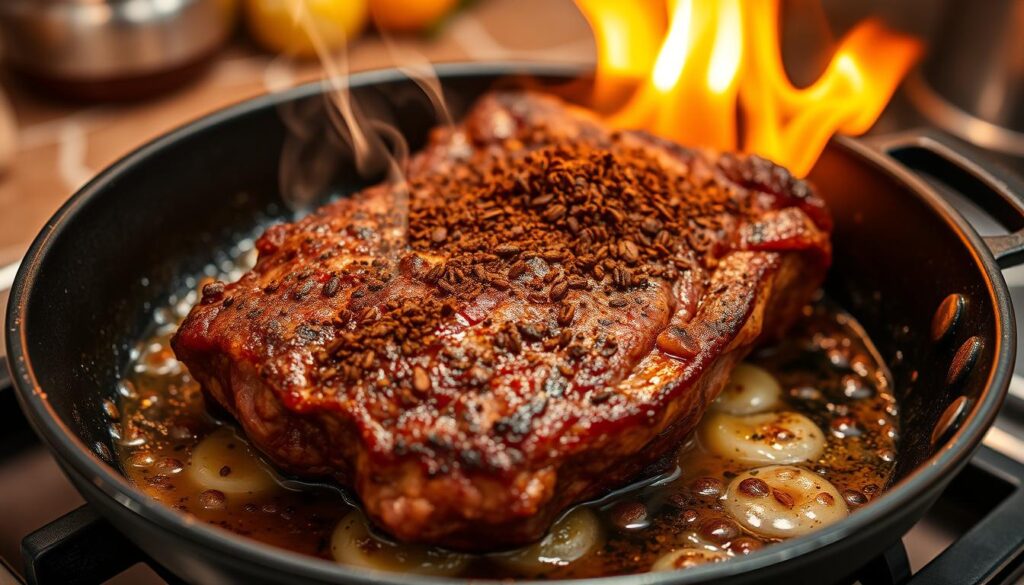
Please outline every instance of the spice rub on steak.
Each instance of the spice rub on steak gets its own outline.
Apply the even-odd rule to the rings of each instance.
[[[534,93],[495,93],[482,98],[458,127],[435,129],[426,148],[409,162],[406,184],[381,184],[328,204],[296,223],[273,226],[258,240],[258,264],[237,282],[209,284],[172,342],[175,352],[210,396],[233,414],[257,448],[288,473],[333,478],[359,495],[370,518],[398,539],[475,550],[510,547],[538,539],[565,508],[624,484],[669,452],[692,430],[736,363],[762,338],[780,335],[820,285],[830,260],[829,214],[810,188],[783,169],[758,157],[691,150],[639,131],[610,132],[585,111]]]

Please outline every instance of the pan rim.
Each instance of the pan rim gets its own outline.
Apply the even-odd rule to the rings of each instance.
[[[104,192],[124,171],[159,153],[167,146],[189,135],[209,130],[225,122],[293,100],[314,96],[322,91],[322,82],[313,82],[284,91],[259,96],[212,113],[177,128],[137,148],[107,168],[69,198],[49,220],[30,247],[16,277],[9,304],[5,336],[13,381],[21,407],[35,430],[61,462],[65,472],[78,474],[140,519],[215,552],[232,556],[235,560],[313,580],[358,583],[437,583],[451,580],[409,574],[383,573],[353,568],[293,552],[234,534],[224,529],[188,520],[186,516],[146,496],[95,454],[53,411],[33,371],[25,327],[28,303],[41,264],[51,246],[81,208]],[[925,182],[888,157],[854,140],[838,136],[832,144],[846,150],[922,199],[962,239],[985,278],[984,284],[995,313],[994,361],[982,392],[958,430],[937,453],[863,509],[836,524],[721,565],[711,564],[684,571],[605,577],[572,581],[605,585],[693,583],[766,568],[827,547],[869,527],[878,520],[912,503],[917,496],[949,477],[968,461],[994,420],[1010,382],[1016,346],[1012,308],[1000,269],[974,229]],[[554,78],[573,78],[589,72],[589,67],[571,64],[504,61],[447,63],[435,66],[439,79],[477,76],[499,78],[517,74]],[[402,81],[406,77],[397,69],[380,69],[350,75],[348,85],[358,87]]]

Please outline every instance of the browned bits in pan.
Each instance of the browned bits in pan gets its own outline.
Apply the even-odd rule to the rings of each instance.
[[[768,496],[770,492],[770,489],[767,483],[758,478],[748,478],[741,481],[738,487],[740,492],[751,497],[760,498]]]
[[[226,508],[227,499],[224,493],[218,490],[211,489],[200,492],[199,499],[199,503],[201,507],[207,510],[222,510]]]
[[[746,536],[742,536],[732,540],[725,545],[728,550],[738,555],[744,555],[749,554],[764,547],[764,544],[760,541],[754,538]]]
[[[718,497],[722,492],[724,488],[721,480],[713,477],[705,477],[695,480],[691,485],[691,490],[697,495],[704,497]]]
[[[719,544],[727,542],[741,535],[742,531],[737,523],[727,518],[714,518],[706,521],[701,524],[698,531],[700,535],[712,542]]]
[[[772,495],[777,502],[784,506],[788,508],[792,508],[795,504],[795,500],[793,496],[786,492],[781,490],[775,489],[771,490]]]
[[[859,491],[852,489],[844,489],[842,494],[845,501],[850,508],[857,508],[869,502],[869,498]]]
[[[608,511],[608,515],[612,524],[620,530],[627,531],[633,531],[644,528],[648,525],[648,511],[646,506],[642,502],[636,501],[624,501],[616,504]]]

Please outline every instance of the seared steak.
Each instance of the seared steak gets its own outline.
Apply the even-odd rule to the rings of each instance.
[[[210,283],[173,340],[174,350],[211,397],[236,417],[253,443],[286,472],[307,476],[329,476],[358,493],[370,518],[399,539],[467,549],[504,548],[537,539],[565,508],[622,484],[673,449],[693,428],[733,367],[762,337],[780,335],[821,283],[830,259],[828,212],[809,186],[763,158],[691,150],[641,132],[611,132],[583,111],[539,94],[503,93],[483,97],[459,127],[436,129],[427,147],[409,162],[406,183],[378,185],[333,202],[295,223],[270,227],[257,243],[259,258],[255,268],[233,284]]]

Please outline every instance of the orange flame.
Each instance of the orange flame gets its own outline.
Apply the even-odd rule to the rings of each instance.
[[[904,75],[922,51],[919,41],[890,31],[875,19],[862,22],[842,39],[824,73],[810,86],[799,90],[791,84],[782,64],[778,34],[779,0],[575,0],[594,31],[598,57],[594,107],[606,112],[609,123],[616,127],[645,129],[686,144],[755,153],[785,166],[798,176],[806,176],[833,133],[860,134],[869,129],[882,111]],[[613,108],[624,93],[628,98],[621,107]]]

